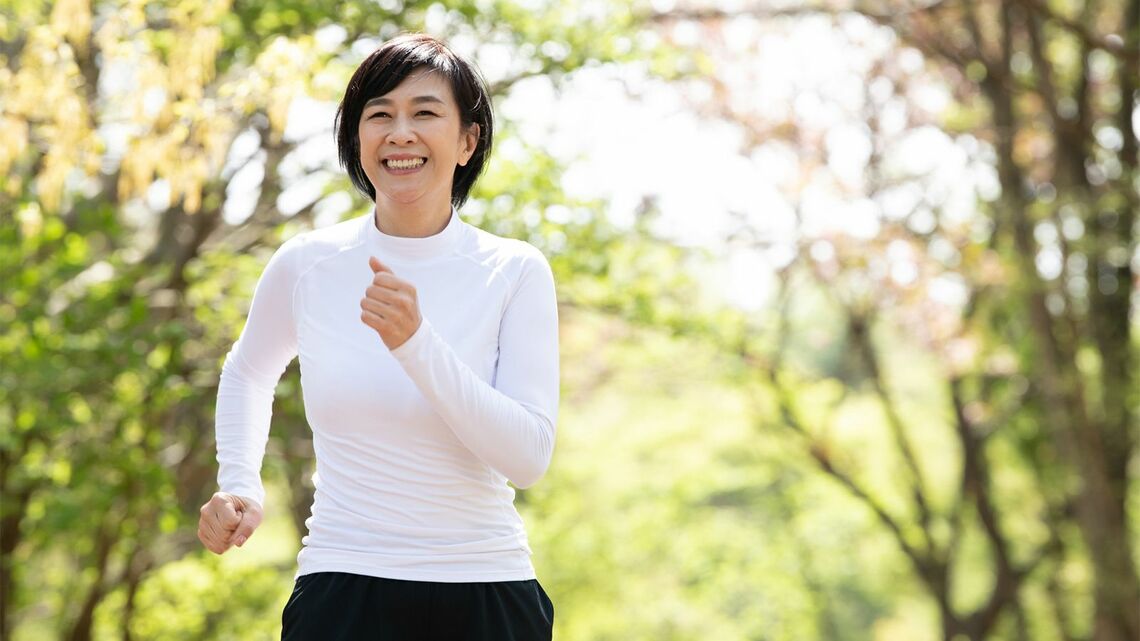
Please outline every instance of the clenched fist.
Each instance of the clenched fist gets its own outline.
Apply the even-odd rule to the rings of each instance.
[[[198,537],[207,549],[219,555],[225,552],[234,545],[241,547],[260,524],[263,516],[261,506],[251,499],[222,492],[216,492],[208,502],[201,507]]]
[[[374,257],[370,257],[369,264],[373,272],[373,279],[360,303],[362,309],[361,320],[377,332],[388,349],[395,349],[408,340],[420,326],[422,320],[415,288],[408,282],[399,278],[386,266]]]

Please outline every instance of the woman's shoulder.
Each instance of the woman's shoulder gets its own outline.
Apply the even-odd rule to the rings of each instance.
[[[297,232],[282,243],[275,253],[298,267],[338,253],[343,250],[356,246],[361,242],[360,233],[362,217],[356,217],[331,225]]]
[[[289,283],[292,287],[313,267],[349,248],[359,244],[359,231],[361,227],[361,218],[354,218],[332,225],[315,229],[300,231],[292,235],[276,248],[265,267],[262,278],[274,282]]]
[[[309,251],[333,250],[337,251],[357,245],[362,242],[361,234],[362,222],[368,216],[356,216],[331,225],[311,229],[299,232],[290,238],[285,244],[291,244],[294,249],[304,248]]]
[[[529,288],[528,283],[543,283],[542,289],[549,289],[553,287],[553,274],[548,259],[537,247],[523,240],[501,236],[476,228],[468,247],[467,257],[492,274],[492,278],[502,280],[511,291],[518,291],[523,288]]]
[[[547,258],[537,247],[523,240],[497,235],[482,229],[473,226],[472,241],[469,245],[467,254],[481,263],[500,268],[511,266],[515,266],[519,268],[531,268],[548,265]]]

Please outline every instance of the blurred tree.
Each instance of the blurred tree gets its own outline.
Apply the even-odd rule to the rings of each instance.
[[[707,112],[742,124],[750,152],[792,150],[801,166],[786,195],[804,220],[804,195],[822,184],[877,211],[881,231],[872,241],[840,235],[800,238],[793,261],[780,265],[782,317],[768,331],[757,325],[735,338],[734,349],[762,375],[771,393],[758,412],[775,408],[780,420],[804,438],[812,460],[872,511],[893,535],[940,614],[943,639],[1027,638],[1125,641],[1140,638],[1140,585],[1136,565],[1136,514],[1127,510],[1135,473],[1138,403],[1136,325],[1138,173],[1137,131],[1140,71],[1140,1],[960,0],[897,3],[853,1],[784,5],[748,4],[727,10],[697,1],[651,16],[667,35],[698,28],[711,77]],[[741,51],[730,46],[751,23],[789,26],[793,20],[822,20],[864,42],[888,43],[863,79],[862,101],[849,116],[864,122],[856,138],[869,149],[861,177],[848,181],[836,171],[837,139],[794,109],[777,118],[749,93],[764,81],[740,69]],[[935,125],[996,173],[996,190],[965,220],[953,213],[943,185],[898,161],[902,141]],[[877,399],[897,463],[886,482],[841,453],[832,431],[837,413],[865,393]],[[797,299],[819,287],[830,296],[844,366],[831,369],[797,355],[820,320],[797,315]],[[937,361],[942,391],[920,397],[938,411],[914,401],[914,365],[888,360],[899,345],[922,345]],[[795,396],[804,383],[839,378],[847,389],[822,416]],[[949,109],[926,110],[922,92],[932,76],[952,93]],[[963,305],[939,303],[938,289],[965,292]],[[938,474],[949,451],[954,453],[956,475]],[[902,216],[889,211],[900,199],[913,203]],[[1091,585],[1070,579],[1088,564]],[[979,540],[986,563],[963,563],[978,549]],[[955,476],[959,487],[951,493],[941,481]],[[907,58],[925,60],[926,68],[912,69]],[[869,23],[878,27],[877,40],[867,37]],[[935,442],[952,448],[929,452]],[[820,104],[810,96],[796,105]]]
[[[562,311],[565,397],[560,416],[558,456],[543,482],[527,490],[521,508],[530,528],[537,567],[556,592],[555,638],[565,641],[610,640],[756,639],[853,641],[871,639],[875,621],[888,616],[897,598],[897,580],[906,570],[892,563],[892,541],[877,530],[874,520],[845,504],[843,493],[823,479],[813,479],[810,465],[793,457],[798,444],[775,430],[757,430],[749,415],[748,388],[739,385],[744,368],[710,342],[677,335],[671,328],[620,320],[621,310],[598,311],[569,304]],[[690,302],[698,283],[675,283]]]
[[[314,134],[294,135],[286,131],[299,98],[335,102],[356,63],[383,39],[406,29],[426,29],[468,46],[475,58],[496,53],[508,62],[489,79],[497,97],[529,75],[559,77],[589,63],[640,55],[628,29],[633,17],[624,6],[582,7],[574,3],[457,2],[342,0],[10,1],[0,11],[0,275],[0,496],[0,637],[91,639],[99,610],[112,595],[121,639],[149,636],[135,625],[140,596],[167,589],[143,584],[158,568],[201,549],[195,537],[197,510],[214,489],[213,403],[220,361],[238,333],[253,284],[269,251],[285,237],[313,224],[314,217],[363,213],[365,204],[327,160],[312,158],[311,136],[331,136],[331,121]],[[478,224],[534,240],[557,257],[584,242],[598,243],[605,229],[589,206],[563,198],[550,160],[536,149],[499,165],[470,206]],[[293,523],[302,527],[311,497],[302,479],[310,464],[307,429],[296,393],[278,405],[267,466],[286,476]],[[571,214],[558,224],[544,214],[555,203]],[[286,392],[299,389],[295,370],[282,383]],[[260,180],[234,182],[237,173],[261,174]]]

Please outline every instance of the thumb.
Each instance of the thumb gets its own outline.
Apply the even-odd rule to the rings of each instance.
[[[391,269],[381,262],[380,260],[373,256],[370,256],[369,260],[369,264],[374,273],[379,273],[384,272],[393,273]]]

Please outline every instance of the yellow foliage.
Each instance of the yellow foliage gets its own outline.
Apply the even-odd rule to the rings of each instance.
[[[117,11],[108,14],[101,28],[94,35],[95,43],[104,54],[115,58],[123,57],[125,51],[139,47],[138,41],[133,37],[146,28],[145,5],[145,0],[128,0]]]
[[[27,148],[29,136],[29,129],[26,121],[4,114],[0,114],[0,174],[7,174],[10,168],[15,161]]]
[[[54,4],[50,20],[51,29],[55,35],[61,39],[65,39],[77,50],[81,53],[86,53],[87,47],[87,38],[91,32],[92,18],[90,2],[86,0],[57,0]]]
[[[275,140],[280,138],[285,128],[289,106],[299,90],[304,88],[297,83],[297,78],[312,76],[309,72],[316,64],[316,49],[314,40],[310,37],[291,39],[284,37],[277,37],[258,57],[254,67],[260,72],[252,95],[269,95],[265,107],[270,123],[271,133]],[[303,68],[305,73],[298,73]]]
[[[214,78],[214,61],[222,41],[221,30],[215,26],[196,26],[177,34],[175,45],[171,50],[168,70],[169,78],[169,87],[174,94],[180,94],[188,100],[197,100],[202,98],[205,86]]]
[[[38,194],[45,209],[55,211],[59,209],[66,182],[73,171],[90,173],[97,169],[99,144],[91,125],[93,121],[82,91],[83,79],[71,47],[53,26],[40,26],[30,29],[19,69],[13,75],[4,101],[6,113],[2,125],[4,133],[13,133],[13,139],[5,139],[0,156],[0,165],[6,171],[18,155],[35,139],[43,149],[42,168],[34,180]],[[30,125],[31,121],[38,123],[34,137]]]
[[[268,117],[271,140],[281,140],[291,104],[323,59],[313,37],[277,38],[260,54],[252,67],[244,67],[231,77],[217,78],[216,61],[224,42],[220,21],[232,10],[230,0],[184,0],[164,6],[165,27],[150,26],[144,0],[125,0],[102,12],[96,26],[90,0],[60,0],[51,7],[49,19],[35,24],[33,15],[14,26],[28,34],[18,68],[0,68],[0,170],[9,176],[5,187],[11,192],[32,180],[45,213],[61,210],[65,194],[106,166],[103,125],[116,125],[118,135],[127,130],[121,153],[111,160],[119,163],[118,196],[124,200],[142,197],[157,179],[169,182],[172,205],[180,201],[188,213],[202,207],[204,186],[222,171],[232,141],[249,116],[260,111]],[[95,92],[81,70],[93,47],[100,53],[99,76],[114,88],[99,87],[99,102],[89,102]],[[18,160],[32,149],[40,155],[35,175],[22,176]]]

